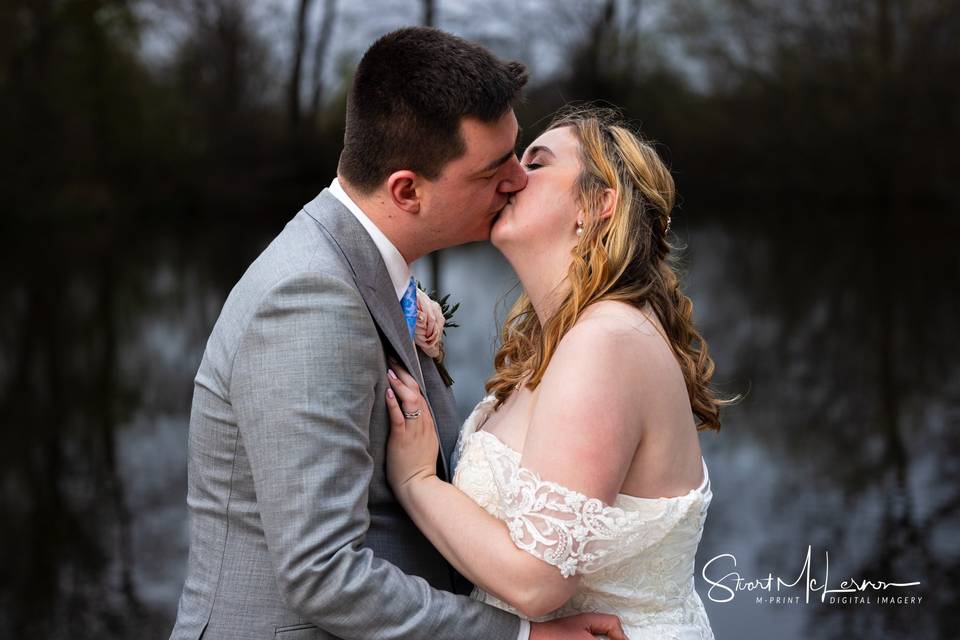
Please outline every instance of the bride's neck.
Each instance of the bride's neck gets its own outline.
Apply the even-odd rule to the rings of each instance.
[[[526,269],[515,268],[524,291],[530,300],[536,314],[541,327],[555,314],[567,293],[569,286],[566,280],[566,269],[554,268],[531,267]]]

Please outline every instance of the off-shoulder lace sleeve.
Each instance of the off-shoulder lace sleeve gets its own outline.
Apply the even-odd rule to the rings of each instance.
[[[563,577],[598,571],[611,563],[634,554],[660,541],[687,514],[696,494],[674,499],[650,500],[646,509],[628,510],[606,504],[598,498],[592,498],[554,482],[542,480],[537,473],[501,458],[496,465],[499,469],[495,475],[500,486],[505,519],[511,538],[517,547],[558,568]]]

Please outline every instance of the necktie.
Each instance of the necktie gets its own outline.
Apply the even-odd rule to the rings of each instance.
[[[416,290],[417,290],[415,278],[411,276],[408,286],[403,296],[400,301],[404,316],[412,339],[414,338],[418,312],[417,309]]]

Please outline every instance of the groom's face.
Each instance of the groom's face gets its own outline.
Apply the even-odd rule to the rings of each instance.
[[[511,108],[498,120],[487,123],[471,117],[462,118],[460,128],[466,149],[464,154],[445,165],[439,177],[427,184],[421,197],[421,212],[428,227],[422,231],[430,234],[436,249],[489,238],[491,226],[511,194],[522,189],[526,183],[526,176],[515,154],[520,128]]]

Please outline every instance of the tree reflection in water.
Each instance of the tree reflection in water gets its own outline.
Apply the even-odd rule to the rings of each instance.
[[[723,432],[703,437],[716,491],[697,568],[715,554],[737,551],[741,574],[796,576],[807,545],[813,545],[813,577],[823,570],[823,550],[831,552],[831,583],[847,577],[921,581],[922,606],[809,605],[791,612],[764,612],[745,594],[729,605],[708,603],[719,638],[728,621],[799,619],[803,637],[943,637],[956,618],[958,464],[956,343],[948,338],[956,320],[956,274],[946,246],[955,230],[945,221],[929,220],[926,245],[903,235],[894,264],[879,281],[875,248],[857,233],[865,220],[850,216],[834,224],[828,241],[808,223],[782,227],[778,233],[730,220],[730,226],[680,231],[688,240],[689,287],[698,317],[718,362],[717,385],[727,393],[749,389],[745,402],[727,412]],[[182,578],[186,552],[185,445],[191,383],[206,337],[229,287],[274,230],[238,242],[215,233],[131,245],[125,253],[109,242],[93,255],[82,255],[79,241],[64,233],[22,246],[12,262],[28,265],[36,255],[55,256],[4,285],[2,411],[8,426],[3,469],[7,512],[2,623],[4,634],[85,637],[142,637],[145,623],[153,637],[163,637],[171,621]],[[492,249],[474,245],[447,254],[447,286],[477,320],[449,333],[451,367],[464,372],[456,390],[465,409],[478,397],[490,360],[476,344],[490,345],[493,313],[490,292],[503,290],[508,269]],[[755,627],[757,638],[773,631]]]
[[[681,193],[691,206],[674,217],[679,237],[689,242],[689,291],[718,366],[716,381],[726,394],[749,391],[745,401],[725,412],[723,432],[702,438],[715,492],[697,566],[719,553],[736,553],[743,575],[796,575],[808,544],[818,561],[830,550],[832,576],[921,581],[922,606],[837,606],[764,607],[743,596],[728,605],[706,603],[719,638],[942,638],[956,636],[960,482],[960,384],[956,194],[957,14],[953,3],[852,2],[844,11],[812,11],[807,3],[673,2],[669,19],[651,35],[638,16],[649,3],[602,1],[577,18],[540,3],[588,39],[563,48],[569,75],[530,88],[530,102],[520,115],[529,134],[565,99],[606,99],[621,106],[673,155]],[[139,2],[24,2],[0,7],[0,125],[3,131],[0,287],[0,408],[7,439],[0,453],[0,494],[5,499],[0,592],[0,636],[95,638],[167,638],[183,577],[186,554],[185,447],[192,382],[205,341],[230,286],[294,211],[334,174],[344,111],[342,87],[312,120],[287,131],[283,105],[270,104],[273,72],[269,45],[255,27],[253,2],[146,3],[173,11],[183,37],[162,69],[141,60]],[[491,248],[474,245],[444,253],[442,289],[463,302],[461,327],[450,332],[448,356],[462,410],[478,400],[490,365],[494,293],[508,289],[508,269]],[[705,94],[693,89],[666,62],[685,39],[716,85]],[[751,61],[737,55],[740,37],[761,50]]]
[[[768,496],[762,504],[741,493],[723,493],[724,476],[749,476],[750,469],[714,468],[718,488],[713,512],[727,510],[759,526],[735,542],[736,532],[707,527],[700,563],[742,542],[755,551],[752,559],[738,556],[743,576],[779,575],[791,581],[799,572],[807,545],[814,546],[813,576],[822,584],[825,551],[830,551],[830,589],[846,578],[922,582],[921,587],[872,594],[871,605],[805,605],[802,611],[766,611],[764,615],[804,619],[804,637],[945,637],[958,620],[954,605],[958,557],[957,411],[960,388],[955,362],[957,343],[948,338],[958,319],[956,291],[960,273],[950,257],[949,238],[956,235],[956,222],[934,216],[912,215],[886,228],[868,215],[791,215],[777,230],[740,228],[733,243],[709,232],[692,247],[695,283],[707,275],[695,298],[709,301],[705,334],[717,344],[720,376],[751,383],[747,400],[727,415],[728,429],[706,445],[722,459],[732,460],[725,447],[756,446],[776,475],[756,480],[771,485],[752,494]],[[923,595],[922,605],[904,606],[876,604],[877,595]],[[759,611],[752,594],[743,593],[734,611],[741,619]],[[712,605],[710,613],[729,618],[722,605]],[[721,514],[723,523],[736,523],[737,516]],[[717,247],[726,249],[722,258],[709,257]]]

